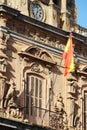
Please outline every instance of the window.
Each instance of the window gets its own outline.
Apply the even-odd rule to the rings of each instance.
[[[44,124],[48,126],[49,126],[49,109],[50,105],[49,98],[49,89],[47,80],[38,74],[27,73],[26,75],[25,88],[25,115],[26,119],[30,120],[28,121],[34,123],[34,124],[43,125],[41,124],[45,125]]]
[[[26,114],[30,115],[31,116],[41,117],[42,115],[41,111],[43,99],[42,98],[42,85],[43,79],[39,77],[33,75],[29,75],[28,73],[27,78],[27,84],[25,92],[26,90]]]

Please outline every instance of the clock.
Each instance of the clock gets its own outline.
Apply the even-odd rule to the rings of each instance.
[[[43,10],[41,6],[37,3],[32,3],[32,7],[31,12],[32,10],[32,16],[36,19],[40,21],[43,19]]]

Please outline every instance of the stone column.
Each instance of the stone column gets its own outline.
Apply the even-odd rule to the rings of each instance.
[[[67,7],[66,2],[68,1],[64,0],[61,0],[61,20],[63,23],[62,29],[67,30],[67,25],[66,27],[67,21],[67,9],[66,5]]]
[[[5,51],[7,47],[7,42],[8,38],[9,38],[7,34],[6,34],[1,31],[0,32],[0,94],[1,92],[0,97],[0,108],[3,108],[3,99],[4,101],[3,97],[5,89],[6,82],[6,78],[7,79],[5,75],[6,73],[7,57],[5,53]]]
[[[49,8],[45,11],[47,11],[47,23],[48,23],[53,26],[57,27],[58,23],[57,16],[58,18],[57,13],[57,8],[54,7],[54,5],[53,0],[50,0],[49,4]]]
[[[29,12],[28,7],[29,9],[29,4],[28,0],[21,0],[20,2],[21,6],[20,9],[21,13],[23,13],[25,15],[29,16]]]
[[[66,13],[66,0],[61,0],[61,11],[62,13]]]

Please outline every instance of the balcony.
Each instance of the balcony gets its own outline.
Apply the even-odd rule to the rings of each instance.
[[[73,31],[77,33],[86,37],[87,37],[87,28],[81,27],[80,25],[76,24],[75,23],[74,28],[72,28]]]
[[[14,118],[7,118],[4,110],[0,110],[0,125],[3,125],[3,122],[5,126],[11,126],[13,128],[15,127],[17,130],[19,125],[20,125],[20,127],[24,125],[26,127],[34,127],[41,128],[45,130],[46,129],[50,129],[54,130],[58,129],[61,130],[65,128],[67,128],[67,117],[66,113],[62,108],[60,112],[56,107],[54,111],[48,111],[50,110],[34,107],[32,107],[32,111],[31,115],[28,115],[27,113],[26,119],[26,123],[24,119],[22,122],[17,120]],[[29,109],[31,109],[30,107]],[[17,123],[17,127],[16,125]]]

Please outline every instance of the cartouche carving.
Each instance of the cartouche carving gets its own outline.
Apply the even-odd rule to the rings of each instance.
[[[0,50],[2,50],[6,49],[7,45],[7,42],[9,38],[9,34],[4,34],[1,30],[0,32]]]

